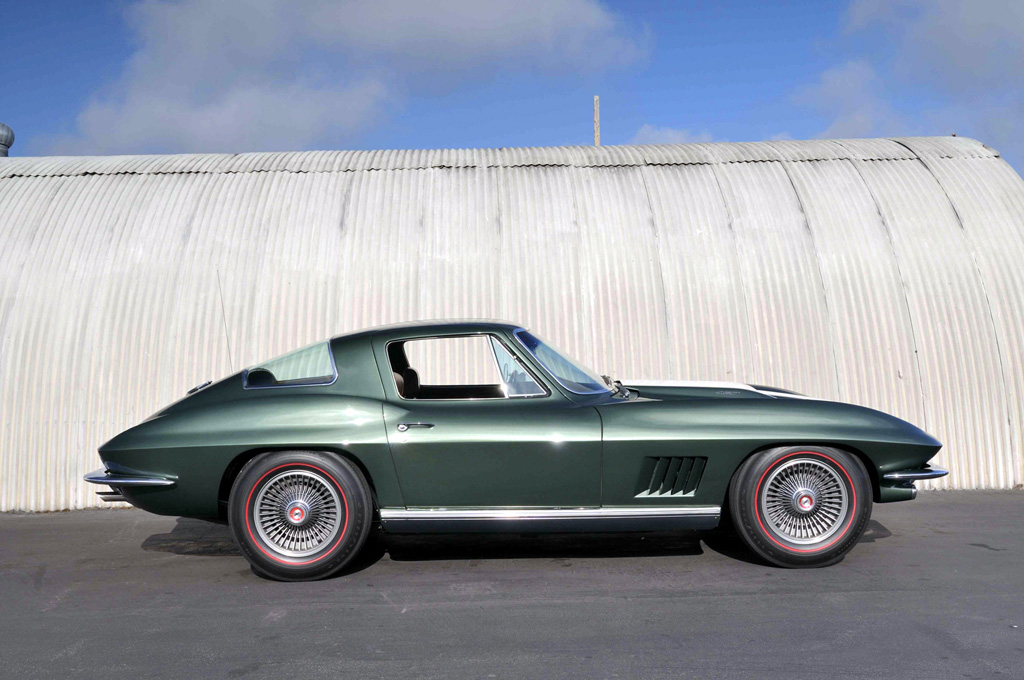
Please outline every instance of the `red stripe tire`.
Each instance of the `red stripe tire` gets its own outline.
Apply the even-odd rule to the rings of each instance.
[[[827,566],[839,562],[856,543],[866,528],[872,510],[872,490],[869,476],[861,461],[852,454],[828,447],[814,446],[790,446],[763,451],[748,458],[736,472],[730,485],[729,508],[735,529],[747,546],[766,561],[779,566],[798,568]]]
[[[357,555],[370,533],[373,515],[372,496],[365,478],[356,466],[344,458],[335,454],[299,451],[263,453],[245,465],[234,481],[229,500],[228,518],[236,543],[255,571],[270,578],[287,581],[300,581],[321,579],[339,572]]]

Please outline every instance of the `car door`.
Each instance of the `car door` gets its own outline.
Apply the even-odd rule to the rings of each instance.
[[[473,508],[502,507],[575,508],[600,506],[601,423],[596,408],[580,406],[564,397],[511,351],[509,343],[496,332],[432,337],[404,337],[380,340],[374,346],[387,397],[384,408],[387,436],[407,508]]]

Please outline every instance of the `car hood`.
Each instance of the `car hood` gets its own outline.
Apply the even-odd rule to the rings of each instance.
[[[811,399],[811,398],[789,390],[779,388],[731,382],[699,381],[682,381],[622,380],[623,385],[643,398],[666,400],[687,398],[740,399],[777,399],[781,398],[802,399]]]

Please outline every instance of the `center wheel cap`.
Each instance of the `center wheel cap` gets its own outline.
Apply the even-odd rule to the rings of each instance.
[[[794,494],[793,501],[793,509],[799,513],[810,513],[815,507],[817,503],[816,494],[812,491],[805,489],[800,489]]]
[[[310,508],[308,504],[301,500],[297,500],[290,503],[286,508],[286,519],[293,525],[298,526],[304,524],[309,517]]]

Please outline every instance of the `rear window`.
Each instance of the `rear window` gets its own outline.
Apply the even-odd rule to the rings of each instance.
[[[246,370],[243,379],[245,388],[278,387],[331,384],[337,375],[330,349],[329,342],[324,341],[289,353],[261,363]]]

